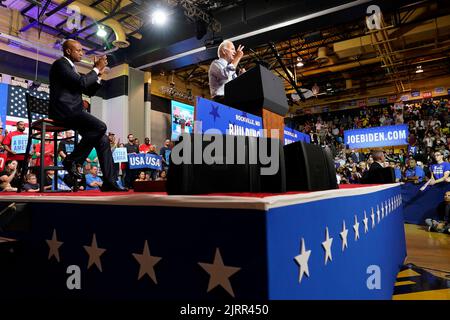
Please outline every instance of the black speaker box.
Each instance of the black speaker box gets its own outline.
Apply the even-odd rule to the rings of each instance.
[[[172,151],[168,173],[167,190],[169,195],[182,194],[186,195],[193,194],[224,193],[263,192],[280,193],[286,191],[283,149],[278,139],[258,138],[240,136],[191,134],[193,135],[183,135]],[[279,166],[274,175],[261,175],[261,170],[271,165],[267,163],[261,162],[259,155],[261,147],[266,142],[268,146],[268,156],[272,153],[271,146],[273,142],[276,147],[275,151]],[[218,137],[222,138],[221,148],[217,147],[212,154],[215,161],[206,164],[203,154],[211,151]],[[184,149],[179,155],[189,162],[175,163],[174,158],[177,146],[184,141]]]
[[[314,191],[334,189],[338,189],[335,166],[331,154],[319,146],[302,142],[296,142],[284,146],[285,165],[286,175],[286,181],[287,191]]]

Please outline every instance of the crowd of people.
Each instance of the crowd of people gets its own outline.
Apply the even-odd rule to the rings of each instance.
[[[395,168],[396,181],[410,182],[418,184],[431,179],[431,184],[445,182],[449,182],[450,165],[448,162],[450,154],[450,127],[449,110],[450,106],[447,99],[433,101],[432,100],[409,104],[396,104],[389,106],[369,107],[317,115],[309,115],[296,118],[297,129],[311,136],[311,143],[329,147],[335,159],[338,182],[342,184],[351,183],[357,184],[362,182],[364,175],[374,161],[370,150],[357,150],[349,149],[344,143],[344,130],[404,124],[408,124],[409,128],[408,144],[403,146],[384,148],[383,166]]]
[[[330,150],[335,160],[337,180],[339,184],[354,184],[367,183],[371,169],[375,166],[382,168],[392,167],[395,175],[395,181],[423,185],[445,184],[450,182],[450,117],[449,113],[450,105],[448,99],[422,101],[417,103],[401,104],[396,104],[389,106],[369,107],[317,115],[307,115],[295,119],[298,130],[310,135],[312,142]],[[409,133],[406,144],[402,146],[388,147],[381,150],[359,150],[351,149],[345,145],[344,136],[345,130],[394,125],[402,124],[408,125]],[[440,219],[426,219],[425,223],[430,231],[450,233],[450,192],[447,192],[444,199],[445,209],[439,213]]]
[[[0,128],[0,153],[5,161],[4,167],[0,174],[0,191],[13,192],[20,188],[25,192],[39,192],[41,152],[42,148],[39,141],[34,141],[31,149],[27,172],[21,173],[19,169],[23,167],[24,153],[17,154],[13,149],[12,145],[13,137],[17,135],[25,135],[25,122],[19,121],[16,125],[16,130],[9,132],[3,132],[3,128]],[[122,143],[116,138],[114,133],[110,132],[108,136],[112,153],[117,148],[125,148],[128,154],[146,153],[161,156],[162,164],[161,170],[153,169],[130,169],[127,162],[114,163],[118,178],[118,185],[133,189],[136,182],[147,181],[162,181],[167,179],[167,173],[172,145],[171,141],[167,139],[157,153],[157,146],[151,143],[149,138],[145,138],[142,144],[130,133],[127,138],[127,143]],[[82,177],[79,187],[80,190],[99,190],[103,183],[97,153],[94,147],[85,160],[84,165],[77,167]],[[63,161],[74,149],[74,142],[73,131],[67,131],[60,134],[58,138],[67,138],[58,142],[57,151],[57,157],[55,162],[54,145],[50,140],[46,141],[44,148],[44,166],[51,166],[55,165],[62,166]],[[53,190],[56,184],[57,190],[70,190],[69,184],[66,180],[66,174],[65,170],[59,171],[55,183],[55,170],[46,170],[44,180],[44,189]],[[52,138],[49,134],[45,138]]]

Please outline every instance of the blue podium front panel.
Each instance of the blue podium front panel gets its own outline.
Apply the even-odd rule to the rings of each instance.
[[[334,198],[313,200],[303,203],[270,209],[267,216],[268,267],[269,273],[269,299],[391,299],[397,273],[406,255],[403,220],[399,185],[363,194],[356,189],[354,195]]]

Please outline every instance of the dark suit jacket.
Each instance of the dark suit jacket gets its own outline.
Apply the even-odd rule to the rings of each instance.
[[[67,59],[63,57],[54,62],[51,67],[49,76],[50,84],[50,107],[49,114],[50,118],[58,120],[64,120],[83,112],[82,93],[91,96],[102,86],[97,82],[98,76],[94,69],[85,75],[77,74],[72,67]]]
[[[392,168],[383,168],[382,165],[377,162],[373,162],[375,163],[372,163],[368,172],[367,173],[366,179],[365,183],[374,184],[392,183],[396,181],[395,180]]]
[[[352,159],[354,163],[358,163],[362,161],[363,161],[363,157],[362,153],[356,152],[351,154],[351,159]]]

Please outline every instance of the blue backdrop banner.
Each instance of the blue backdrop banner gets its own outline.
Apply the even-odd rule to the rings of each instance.
[[[344,131],[344,141],[346,145],[353,149],[363,148],[380,147],[391,146],[406,145],[408,144],[407,139],[409,134],[407,125],[397,125],[395,126],[389,126],[377,127],[362,129],[350,130]]]
[[[302,141],[308,143],[310,143],[310,136],[308,135],[293,129],[286,127],[284,129],[284,139],[285,145],[295,142]]]
[[[213,101],[198,97],[197,99],[196,112],[197,125],[200,126],[198,133],[205,133],[205,131],[212,129],[218,130],[223,134],[253,136],[261,136],[262,122],[262,118],[227,106]]]
[[[162,157],[158,155],[150,154],[145,154],[141,153],[143,154],[128,154],[128,158],[129,166],[130,169],[149,169],[162,170]]]

